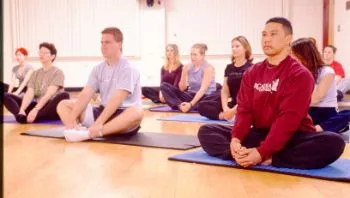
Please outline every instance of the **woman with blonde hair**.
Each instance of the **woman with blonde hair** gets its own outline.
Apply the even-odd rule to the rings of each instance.
[[[165,82],[170,84],[178,88],[183,66],[180,60],[179,52],[178,47],[176,44],[170,44],[166,45],[165,63],[164,65],[161,69],[161,84]],[[155,103],[165,103],[165,100],[160,91],[160,87],[142,87],[142,93],[144,97],[148,98],[154,102]]]
[[[162,83],[160,89],[163,95],[166,102],[172,109],[179,110],[183,112],[189,112],[191,109],[196,110],[199,102],[203,99],[207,98],[211,94],[216,91],[215,75],[215,71],[214,67],[205,60],[205,53],[208,49],[206,44],[198,43],[192,46],[191,53],[191,62],[183,68],[179,84],[179,88],[166,82]]]
[[[204,100],[200,102],[198,107],[199,113],[203,116],[207,117],[214,120],[229,120],[233,119],[236,111],[237,105],[236,97],[240,88],[240,86],[243,74],[248,68],[252,66],[252,52],[251,47],[247,39],[243,36],[238,36],[233,38],[231,42],[232,52],[231,59],[231,63],[226,66],[224,78],[223,87],[221,91],[221,94],[217,94],[217,97],[213,97],[208,100]]]

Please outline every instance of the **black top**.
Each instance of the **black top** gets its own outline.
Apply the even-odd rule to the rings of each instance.
[[[240,88],[240,86],[243,74],[251,65],[252,67],[252,63],[247,61],[243,66],[239,67],[234,66],[232,63],[227,65],[225,71],[225,77],[227,77],[227,85],[229,89],[230,95],[232,99],[232,103],[235,105],[237,103],[236,100],[237,95]]]

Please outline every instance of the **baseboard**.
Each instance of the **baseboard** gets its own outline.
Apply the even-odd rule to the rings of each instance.
[[[77,92],[82,90],[84,88],[82,87],[65,87],[65,91]]]

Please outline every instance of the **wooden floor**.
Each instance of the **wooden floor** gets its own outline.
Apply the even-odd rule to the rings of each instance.
[[[177,197],[181,198],[192,197],[202,198],[207,197],[219,198],[230,197],[300,197],[311,198],[330,197],[335,198],[350,197],[350,184],[346,183],[284,175],[279,174],[205,165],[168,161],[167,157],[184,151],[112,144],[92,143],[68,143],[62,140],[21,136],[20,133],[29,130],[58,127],[54,125],[26,125],[4,124],[4,197],[11,198],[49,198],[63,197],[68,198],[93,198],[97,197],[106,198],[126,198],[133,197],[158,198]],[[174,113],[154,113],[146,111],[141,130],[143,132],[176,133],[196,135],[200,124],[196,123],[164,122],[156,120],[157,118],[172,115]],[[342,157],[350,159],[350,146],[348,145]]]

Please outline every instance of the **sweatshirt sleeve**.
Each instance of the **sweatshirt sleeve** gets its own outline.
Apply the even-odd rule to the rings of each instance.
[[[235,123],[232,130],[232,137],[238,138],[241,142],[243,141],[250,131],[251,125],[252,125],[253,115],[252,109],[253,105],[253,91],[254,93],[253,86],[253,78],[252,74],[253,74],[252,70],[249,70],[243,74],[243,79],[242,77],[241,85],[237,98],[237,113],[235,119]]]
[[[279,104],[276,119],[272,125],[268,134],[265,140],[257,149],[264,160],[270,158],[274,154],[282,149],[298,129],[300,125],[302,120],[307,115],[309,107],[311,101],[311,97],[314,86],[314,81],[310,73],[304,70],[303,71],[299,71],[296,75],[289,77],[287,83],[286,81],[282,89],[281,98],[278,100]]]

